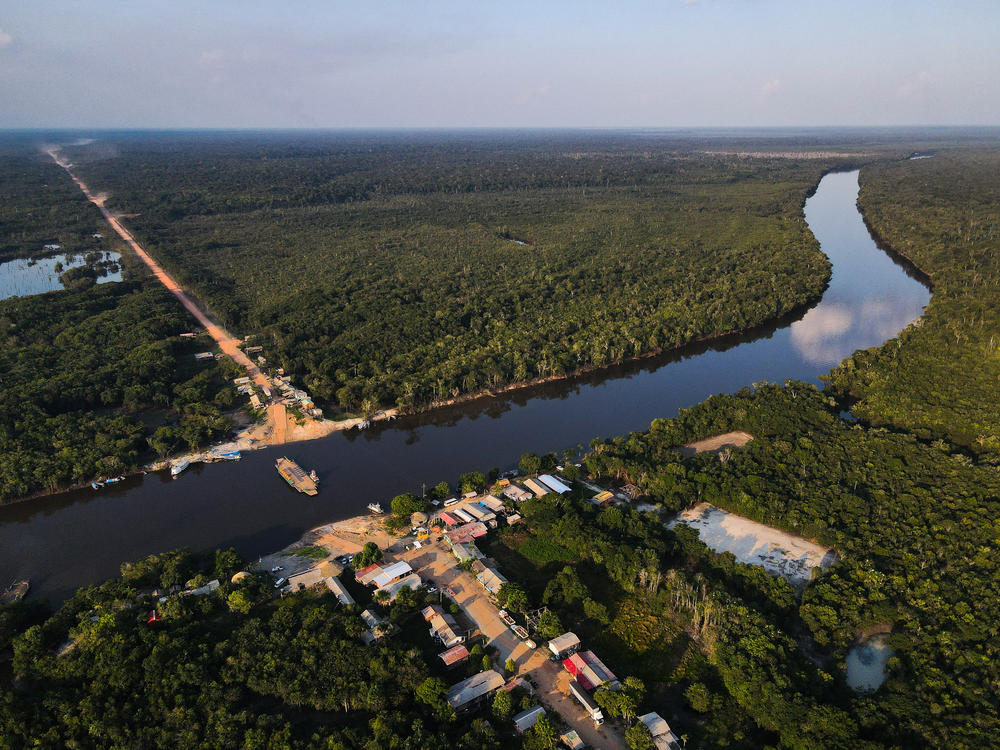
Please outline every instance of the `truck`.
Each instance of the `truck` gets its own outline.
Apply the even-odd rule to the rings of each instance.
[[[575,681],[571,681],[569,684],[570,691],[573,696],[584,708],[595,722],[595,726],[601,726],[604,722],[603,712],[590,695]]]

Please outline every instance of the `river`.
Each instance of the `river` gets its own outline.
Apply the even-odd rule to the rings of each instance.
[[[522,453],[561,450],[588,443],[592,438],[645,429],[653,418],[668,417],[716,392],[732,392],[753,382],[798,379],[812,382],[853,351],[882,343],[920,315],[931,294],[910,272],[876,247],[857,210],[858,175],[857,171],[826,175],[804,208],[807,222],[834,266],[831,281],[820,303],[794,321],[784,321],[748,336],[740,336],[580,377],[407,418],[360,433],[338,433],[324,439],[247,453],[240,462],[196,465],[172,482],[165,472],[130,478],[111,489],[75,491],[0,508],[0,581],[30,577],[33,592],[59,602],[77,587],[116,575],[121,562],[178,547],[197,549],[233,546],[249,558],[281,548],[313,526],[366,512],[365,504],[445,480],[454,481],[460,472],[513,466]],[[319,472],[322,492],[312,498],[292,492],[274,471],[274,459],[284,454]]]

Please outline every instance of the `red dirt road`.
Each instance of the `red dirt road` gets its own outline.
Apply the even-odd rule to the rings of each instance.
[[[92,193],[86,184],[73,172],[68,164],[59,158],[57,149],[51,148],[46,151],[56,163],[65,170],[89,200],[97,206],[108,223],[148,267],[154,275],[196,319],[216,342],[222,351],[249,374],[254,383],[261,387],[271,389],[271,384],[262,372],[238,346],[241,342],[220,325],[212,321],[205,312],[200,309],[173,278],[142,248],[131,234],[104,205],[105,198]],[[267,409],[274,428],[271,442],[277,444],[284,442],[286,419],[284,405],[273,404]]]

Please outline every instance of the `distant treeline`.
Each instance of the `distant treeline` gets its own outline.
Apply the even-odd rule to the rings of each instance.
[[[86,179],[98,190],[109,190],[115,210],[138,214],[127,221],[149,248],[236,330],[264,332],[270,357],[298,376],[316,398],[350,410],[386,405],[417,407],[434,400],[611,363],[730,331],[756,326],[818,298],[830,269],[804,222],[801,204],[824,170],[852,159],[750,159],[649,146],[641,139],[583,138],[536,142],[433,141],[358,145],[330,137],[281,143],[261,138],[133,139],[116,144],[116,158],[88,158],[90,146],[70,151]]]

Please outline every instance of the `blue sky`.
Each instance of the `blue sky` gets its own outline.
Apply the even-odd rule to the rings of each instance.
[[[487,2],[483,0],[390,2],[175,0],[171,2],[46,0],[5,4],[0,11],[0,127],[240,127],[695,126],[1000,124],[1000,2],[994,0],[828,2],[824,0],[660,0],[656,2]]]

